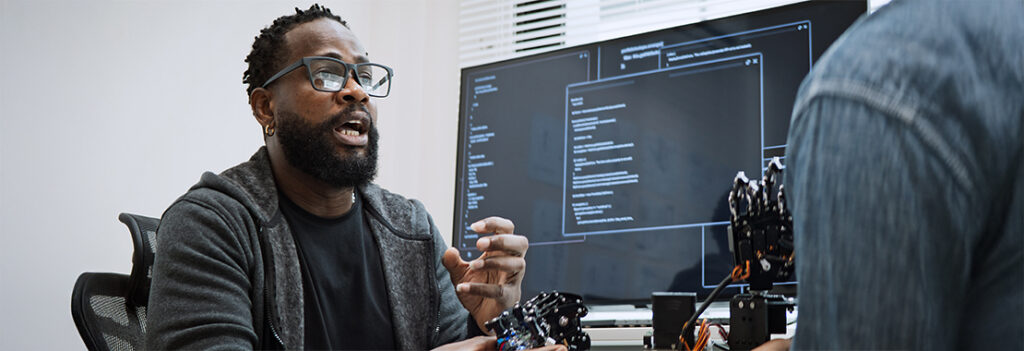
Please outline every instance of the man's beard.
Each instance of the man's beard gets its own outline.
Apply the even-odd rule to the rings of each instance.
[[[279,117],[277,131],[285,157],[292,166],[330,185],[341,188],[364,185],[373,180],[376,174],[378,133],[374,123],[370,123],[368,134],[368,142],[365,148],[365,156],[355,153],[356,147],[346,146],[351,152],[344,155],[337,155],[337,143],[334,129],[353,109],[349,109],[317,125],[307,122],[297,114],[282,112]]]

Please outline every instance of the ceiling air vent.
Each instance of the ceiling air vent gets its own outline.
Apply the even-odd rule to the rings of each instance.
[[[514,48],[515,52],[520,53],[536,51],[548,48],[555,48],[565,45],[565,25],[566,11],[565,0],[532,0],[515,4],[515,43]]]
[[[587,43],[630,35],[797,2],[802,0],[460,0],[459,19],[459,63],[461,67],[473,66]]]
[[[461,66],[468,66],[526,55],[558,48],[565,46],[567,7],[568,0],[464,0],[460,2],[459,19],[459,60]]]

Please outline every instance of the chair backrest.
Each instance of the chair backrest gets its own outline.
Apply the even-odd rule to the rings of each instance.
[[[71,308],[74,321],[85,344],[89,350],[102,350],[121,351],[145,349],[143,343],[146,330],[146,314],[151,276],[151,269],[155,252],[155,237],[159,219],[138,215],[123,213],[118,218],[128,226],[134,245],[132,273],[128,275],[113,273],[84,273],[80,275],[73,290]]]
[[[156,232],[160,219],[122,212],[117,218],[128,227],[134,244],[133,265],[129,280],[129,288],[130,292],[129,303],[139,306],[146,306],[148,301],[154,256],[156,251]]]

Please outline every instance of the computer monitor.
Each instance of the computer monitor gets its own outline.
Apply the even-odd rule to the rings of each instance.
[[[727,241],[729,213],[726,197],[738,170],[758,179],[771,157],[783,157],[792,107],[800,83],[824,50],[867,9],[866,1],[822,1],[795,4],[462,69],[453,244],[467,261],[480,255],[474,244],[479,237],[469,226],[476,220],[497,214],[515,221],[516,232],[530,238],[523,297],[554,290],[581,294],[588,304],[648,302],[653,291],[695,292],[705,297],[733,268]]]

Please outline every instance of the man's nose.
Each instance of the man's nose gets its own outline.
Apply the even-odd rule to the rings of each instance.
[[[358,102],[365,103],[369,101],[369,96],[358,82],[355,75],[353,74],[349,76],[343,89],[338,92],[336,96],[341,99],[343,103],[354,103]]]

